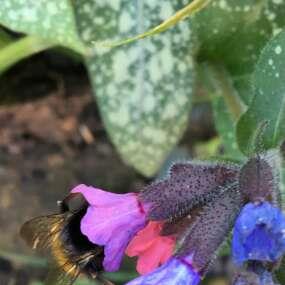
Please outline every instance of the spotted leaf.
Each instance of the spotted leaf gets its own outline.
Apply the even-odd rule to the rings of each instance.
[[[191,100],[193,80],[191,49],[192,51],[192,40],[190,27],[188,21],[184,21],[170,30],[156,36],[121,47],[110,50],[98,47],[92,56],[86,60],[98,104],[107,130],[114,144],[125,161],[147,176],[151,176],[155,174],[181,136],[186,127]],[[184,6],[185,1],[165,1],[161,2],[153,1],[141,1],[119,0],[114,1],[96,0],[75,0],[78,23],[82,38],[87,42],[91,40],[102,41],[114,41],[140,33],[158,24],[173,14]]]
[[[84,47],[79,38],[77,32],[73,9],[69,0],[36,0],[38,1],[30,0],[1,0],[0,13],[0,24],[1,24],[14,31],[36,36],[42,39],[44,39],[66,47],[70,47],[79,52],[84,52]]]
[[[253,95],[251,91],[251,76],[261,50],[272,36],[278,33],[285,24],[285,0],[260,0],[256,1],[248,0],[213,0],[209,6],[195,15],[193,19],[194,30],[197,32],[200,43],[199,57],[204,60],[213,61],[223,63],[233,77],[235,87],[239,90],[242,98],[246,104],[249,104]]]
[[[253,80],[255,95],[247,111],[240,119],[237,126],[237,138],[240,149],[246,154],[251,154],[257,150],[265,150],[279,146],[281,142],[285,139],[285,69],[285,30],[269,42],[263,51],[261,55],[255,71]]]

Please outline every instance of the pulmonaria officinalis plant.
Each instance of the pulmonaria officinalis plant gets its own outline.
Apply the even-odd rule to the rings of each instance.
[[[186,128],[190,107],[202,93],[213,106],[216,128],[223,145],[223,154],[234,161],[244,161],[239,165],[200,163],[177,163],[172,166],[169,177],[162,181],[154,182],[139,193],[115,194],[84,185],[78,185],[62,203],[58,214],[37,218],[24,225],[22,235],[35,248],[49,247],[61,271],[51,276],[48,285],[58,281],[64,284],[71,284],[81,272],[100,279],[100,271],[118,271],[124,254],[137,258],[137,271],[143,275],[130,284],[197,284],[205,275],[221,245],[232,231],[232,255],[238,271],[233,284],[270,284],[275,282],[273,274],[284,254],[284,218],[280,204],[278,179],[275,174],[276,168],[263,152],[280,146],[285,137],[285,118],[284,114],[285,96],[285,41],[284,22],[285,0],[220,0],[166,1],[46,0],[32,1],[2,0],[0,11],[0,31],[1,43],[7,28],[27,35],[18,40],[18,36],[9,37],[0,53],[0,73],[19,60],[41,50],[60,45],[81,54],[88,70],[105,129],[124,161],[146,176],[154,177]],[[105,45],[101,42],[127,37],[160,22],[159,26],[130,40]],[[163,31],[190,15],[192,17],[163,33],[132,45],[118,46]],[[262,146],[261,151],[255,147],[257,139]]]
[[[234,285],[247,284],[253,277],[257,280],[255,284],[272,284],[268,280],[273,280],[273,274],[285,252],[285,217],[278,205],[278,178],[271,160],[275,158],[268,155],[258,154],[242,165],[217,163],[195,162],[176,163],[172,166],[168,177],[161,181],[157,181],[147,186],[139,193],[115,194],[85,185],[76,186],[64,201],[70,200],[75,195],[79,195],[84,202],[84,207],[79,211],[71,211],[77,222],[67,219],[64,224],[57,227],[58,237],[61,241],[62,250],[71,247],[78,252],[86,254],[91,249],[100,249],[100,254],[92,255],[83,263],[70,259],[78,268],[78,272],[84,272],[92,276],[86,268],[92,263],[96,264],[97,275],[102,271],[115,271],[119,269],[124,254],[138,257],[137,269],[141,276],[128,283],[129,285],[188,284],[196,285],[205,276],[219,249],[233,229],[232,254],[239,272],[234,279]],[[48,240],[45,234],[33,236],[33,247]],[[22,229],[23,236],[28,239],[25,233],[33,222],[28,222]],[[63,265],[59,264],[66,276],[71,275]],[[55,258],[59,263],[58,252],[54,251]],[[64,231],[68,238],[62,239]],[[50,235],[55,229],[45,232]],[[65,240],[69,241],[69,247],[66,247]],[[54,239],[49,245],[53,248]],[[76,244],[81,239],[81,245]],[[74,234],[81,238],[74,238]]]

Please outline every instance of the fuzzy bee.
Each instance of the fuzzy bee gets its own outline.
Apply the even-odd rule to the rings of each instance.
[[[52,215],[37,217],[25,223],[22,227],[20,233],[23,239],[34,249],[40,250],[49,249],[53,260],[46,282],[49,285],[72,285],[80,274],[84,274],[91,278],[95,278],[105,285],[113,285],[110,281],[104,279],[100,274],[103,270],[104,248],[90,242],[80,231],[80,221],[86,212],[88,205],[81,193],[70,194],[70,195],[60,203],[60,213]]]

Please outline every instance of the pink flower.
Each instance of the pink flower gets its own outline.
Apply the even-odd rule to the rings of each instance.
[[[152,271],[159,266],[166,262],[171,256],[173,252],[175,244],[175,240],[174,236],[161,236],[160,233],[163,226],[163,222],[158,222],[150,221],[146,227],[137,233],[128,246],[126,250],[126,254],[131,257],[138,256],[138,260],[136,270],[141,274],[146,274]]]
[[[72,193],[81,193],[89,204],[89,206],[85,215],[81,221],[81,232],[86,235],[91,242],[98,245],[104,246],[104,253],[105,255],[103,263],[104,269],[109,272],[118,270],[126,248],[129,242],[135,235],[139,231],[146,225],[146,219],[148,207],[139,201],[136,193],[121,194],[117,194],[84,185],[79,185],[72,190]]]

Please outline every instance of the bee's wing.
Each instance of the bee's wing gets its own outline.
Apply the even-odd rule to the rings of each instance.
[[[69,270],[70,272],[65,271],[54,262],[54,263],[50,265],[50,267],[47,278],[45,281],[45,285],[72,285],[80,274],[80,271],[78,267],[72,264],[69,264],[65,265],[65,269]]]
[[[76,276],[74,271],[73,274],[75,275],[71,276],[67,274],[59,268],[52,268],[54,269],[50,269],[48,276],[45,282],[45,285],[72,285],[76,280],[80,274],[79,270],[76,271]],[[115,284],[106,279],[100,276],[97,276],[96,279],[101,285],[113,285]]]
[[[55,214],[53,215],[37,217],[25,223],[20,230],[20,234],[27,243],[30,246],[34,249],[44,249],[50,246],[54,236],[59,232],[62,226],[66,219],[66,214]]]
[[[60,253],[61,251],[55,250],[54,245],[58,245],[59,235],[66,223],[69,217],[67,213],[57,214],[46,216],[37,217],[25,223],[22,227],[20,231],[21,236],[27,243],[30,246],[34,249],[42,250],[50,247],[52,252],[51,256],[51,260],[49,263],[49,270],[47,278],[45,282],[46,285],[72,285],[80,274],[80,270],[77,262],[74,263],[67,259],[65,263],[60,265],[57,258],[61,258],[59,254],[53,255],[56,253]]]

